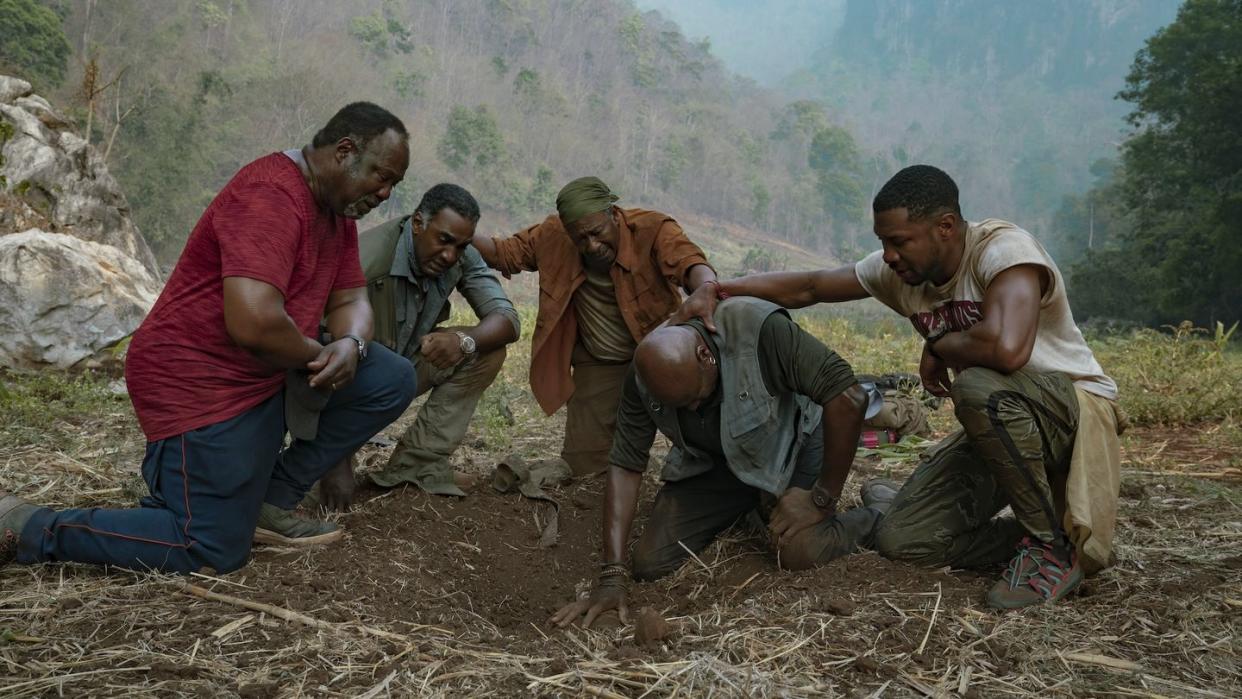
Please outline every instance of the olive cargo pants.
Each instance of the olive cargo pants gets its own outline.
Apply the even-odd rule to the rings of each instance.
[[[1008,560],[1021,537],[1029,535],[1046,542],[1065,540],[1054,504],[1064,498],[1054,498],[1049,485],[1049,473],[1068,471],[1079,419],[1077,396],[1072,382],[1065,374],[1037,372],[1025,369],[1007,375],[977,366],[959,374],[951,387],[956,416],[964,429],[934,446],[901,489],[876,531],[875,546],[883,556],[929,566],[982,567]],[[1012,507],[1016,519],[995,516],[1007,505]]]

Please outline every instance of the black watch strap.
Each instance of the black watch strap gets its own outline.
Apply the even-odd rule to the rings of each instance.
[[[811,494],[812,501],[817,508],[830,512],[835,510],[839,497],[831,495],[827,489],[817,483],[812,487]]]
[[[351,334],[342,335],[340,339],[351,339],[356,343],[358,352],[358,358],[361,360],[367,358],[367,342],[358,336]]]

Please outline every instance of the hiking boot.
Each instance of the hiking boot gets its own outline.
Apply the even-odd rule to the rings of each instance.
[[[1017,555],[1011,560],[1002,578],[992,587],[987,596],[988,605],[997,609],[1015,609],[1048,602],[1057,602],[1071,594],[1083,580],[1084,574],[1075,551],[1071,547],[1063,548],[1027,537],[1020,543]]]
[[[900,483],[894,480],[877,478],[865,482],[861,489],[861,499],[864,506],[874,508],[886,514],[901,487]]]
[[[22,529],[39,508],[13,495],[0,491],[0,566],[12,562],[16,559],[19,540]]]
[[[257,543],[296,546],[314,546],[333,542],[343,537],[343,532],[335,523],[299,517],[289,510],[285,510],[265,502],[261,508],[253,539]]]

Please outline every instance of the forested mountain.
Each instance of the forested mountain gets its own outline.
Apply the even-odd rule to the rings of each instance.
[[[689,41],[671,21],[624,0],[381,0],[341,3],[324,0],[107,0],[45,0],[60,16],[73,53],[58,93],[35,83],[62,105],[77,105],[73,115],[100,146],[130,199],[136,221],[165,261],[172,260],[206,203],[240,165],[266,152],[303,144],[334,110],[349,100],[368,99],[387,106],[404,118],[412,133],[412,167],[385,215],[410,208],[423,189],[439,180],[457,181],[474,190],[489,215],[484,227],[523,225],[551,210],[556,190],[571,177],[598,173],[623,195],[625,203],[698,214],[760,228],[789,240],[822,249],[864,223],[859,195],[840,173],[858,158],[852,138],[813,103],[791,104],[726,70],[705,42]],[[36,0],[3,0],[20,6]]]
[[[1152,33],[1173,19],[1181,0],[1038,0],[1031,2],[996,2],[992,0],[849,0],[840,26],[809,66],[785,82],[792,96],[819,98],[833,106],[877,161],[876,173],[886,173],[916,161],[940,164],[960,181],[967,215],[1008,217],[1047,239],[1052,219],[1064,194],[1081,192],[1095,182],[1089,166],[1101,157],[1113,157],[1125,135],[1126,104],[1115,99],[1137,51]]]

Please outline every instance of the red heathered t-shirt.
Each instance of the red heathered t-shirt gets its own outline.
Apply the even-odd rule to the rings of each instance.
[[[139,421],[149,441],[156,441],[235,417],[266,400],[283,387],[284,371],[263,363],[233,342],[226,330],[223,313],[223,278],[232,276],[255,279],[276,286],[284,295],[286,312],[305,336],[315,337],[331,291],[366,286],[359,259],[356,224],[351,220],[320,211],[298,167],[286,154],[273,153],[243,167],[210,204],[195,227],[163,291],[130,343],[125,369],[128,390]]]

